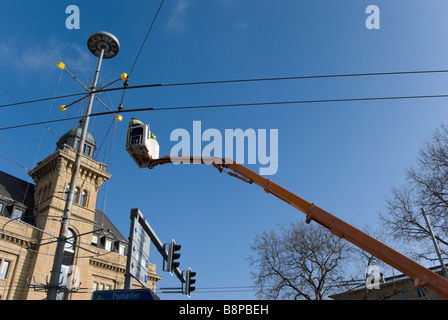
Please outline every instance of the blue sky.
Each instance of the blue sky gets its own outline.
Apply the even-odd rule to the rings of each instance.
[[[96,158],[108,164],[113,177],[103,188],[98,201],[98,208],[104,210],[124,235],[128,235],[130,208],[139,208],[162,240],[168,242],[173,238],[182,245],[181,269],[190,267],[197,272],[197,287],[252,286],[247,258],[253,237],[265,230],[271,230],[278,223],[305,219],[301,213],[258,188],[221,174],[211,167],[194,165],[163,166],[151,171],[138,168],[124,149],[127,123],[133,116],[151,125],[161,147],[161,155],[168,155],[175,143],[169,138],[172,131],[180,127],[192,132],[193,121],[201,121],[203,130],[213,127],[223,133],[225,129],[279,129],[279,171],[270,179],[355,226],[376,225],[391,187],[403,183],[403,170],[413,164],[423,141],[447,118],[446,99],[428,99],[328,103],[236,108],[141,112],[124,115],[124,121],[116,124],[114,137],[105,134],[113,120],[111,116],[92,119],[89,128],[99,143],[106,141]],[[386,1],[212,0],[166,0],[132,74],[130,85],[313,75],[430,70],[447,70],[448,47],[445,42],[446,37],[448,4],[444,1]],[[94,31],[104,30],[112,33],[120,40],[121,50],[117,57],[103,62],[100,82],[107,83],[129,71],[159,5],[159,1],[17,1],[0,4],[0,62],[2,87],[18,101],[82,92],[82,87],[55,66],[61,60],[81,81],[91,83],[97,59],[88,52],[85,41]],[[446,94],[447,74],[429,74],[284,81],[156,88],[127,91],[123,108],[163,107],[303,100]],[[0,131],[1,155],[29,169],[54,151],[57,138],[76,125],[76,120],[47,125],[55,134],[41,126]],[[84,104],[79,104],[62,114],[57,108],[74,100],[69,98],[0,109],[0,127],[36,122],[30,112],[42,120],[82,115]],[[198,293],[191,299],[254,299],[254,292]],[[380,8],[380,30],[367,30],[365,8],[372,3]],[[68,30],[65,25],[67,6],[73,4],[80,8],[80,30]],[[164,278],[158,287],[178,286],[177,279],[161,271],[161,257],[153,250],[150,258]],[[10,161],[0,158],[0,169],[28,181],[27,172]],[[121,93],[101,94],[101,99],[114,109],[118,107]],[[0,104],[13,103],[13,99],[1,89]],[[160,294],[163,299],[185,299],[180,295]],[[106,111],[102,105],[96,104],[93,111]],[[247,166],[257,172],[259,164]]]

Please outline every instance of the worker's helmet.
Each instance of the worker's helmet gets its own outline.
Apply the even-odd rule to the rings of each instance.
[[[140,125],[144,125],[142,124],[144,123],[134,118],[133,117],[129,123],[129,127]]]

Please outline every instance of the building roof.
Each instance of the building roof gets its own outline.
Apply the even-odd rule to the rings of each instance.
[[[71,129],[67,132],[57,141],[56,145],[56,149],[60,149],[64,145],[68,145],[76,151],[78,147],[81,139],[82,131],[82,127],[79,126]],[[94,137],[91,133],[87,132],[86,135],[84,145],[84,150],[82,151],[84,155],[93,159],[94,158],[94,154],[96,150],[96,145]]]
[[[1,171],[0,172],[0,196],[5,200],[24,205],[31,209],[34,207],[34,184],[30,182],[25,181]]]
[[[25,181],[1,171],[0,172],[0,200],[7,203],[7,205],[17,203],[26,207],[27,208],[26,215],[30,217],[33,213],[34,203],[34,184],[30,182]],[[109,231],[115,236],[118,241],[127,243],[127,239],[123,236],[103,211],[97,210],[95,212],[95,220],[98,226],[100,226]],[[26,219],[26,222],[32,223],[32,219]]]
[[[97,226],[100,226],[106,230],[110,230],[111,233],[116,237],[118,241],[123,242],[128,242],[127,240],[120,232],[103,211],[96,209],[95,212],[95,219]]]
[[[390,276],[386,278],[382,277],[380,283],[380,285],[392,285],[400,283],[406,281],[413,281],[410,277],[405,274],[401,273],[401,274]],[[333,299],[337,299],[340,295],[341,296],[361,291],[365,291],[366,287],[365,281],[360,281],[360,284],[355,286],[352,288],[346,291],[331,295],[332,296],[328,296]],[[440,275],[442,274],[442,265],[438,265],[438,266],[429,267],[428,269]],[[448,263],[444,266],[448,267]]]
[[[56,144],[58,148],[61,144],[62,144],[66,142],[69,138],[74,137],[80,138],[82,133],[82,127],[78,126],[71,129],[67,132],[60,138]],[[95,140],[92,134],[88,132],[86,134],[86,139],[85,141],[95,146],[96,146]]]

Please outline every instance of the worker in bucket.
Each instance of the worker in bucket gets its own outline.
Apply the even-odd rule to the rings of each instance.
[[[129,123],[128,127],[138,126],[140,125],[144,125],[142,121],[140,121],[134,118],[133,117]],[[156,139],[156,136],[152,133],[150,133],[150,138],[152,139]]]

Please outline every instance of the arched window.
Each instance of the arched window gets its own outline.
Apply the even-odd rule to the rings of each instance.
[[[76,240],[76,235],[72,229],[67,229],[66,241],[64,247],[63,259],[62,263],[61,268],[60,282],[68,287],[70,284],[69,282],[73,280],[73,270],[77,271],[76,270],[77,266],[73,265],[74,261],[75,250]],[[63,300],[67,299],[67,295],[63,292],[59,292],[57,296],[57,300]],[[78,278],[74,280],[79,280]]]
[[[70,191],[70,187],[68,183],[65,188],[64,195],[64,199],[66,200]]]
[[[82,206],[86,206],[87,198],[87,192],[84,190],[82,190],[80,198],[80,205]]]
[[[52,185],[50,182],[47,187],[46,194],[44,199],[46,199],[52,196]]]
[[[70,229],[68,229],[67,234],[67,239],[64,248],[64,259],[66,255],[66,252],[68,252],[72,253],[70,259],[67,259],[71,261],[64,261],[64,263],[63,264],[67,265],[71,265],[73,261],[73,257],[75,242],[75,236],[74,232]],[[70,263],[65,263],[65,262],[69,262]]]
[[[46,196],[47,192],[47,186],[44,186],[41,190],[41,194],[40,196],[42,200],[46,199],[47,195]]]
[[[79,189],[77,186],[75,189],[73,200],[74,203],[78,203],[79,197]]]
[[[35,205],[34,210],[36,213],[39,209],[40,203],[41,203],[44,195],[44,191],[43,188],[38,191],[37,196],[36,198],[37,202]]]

